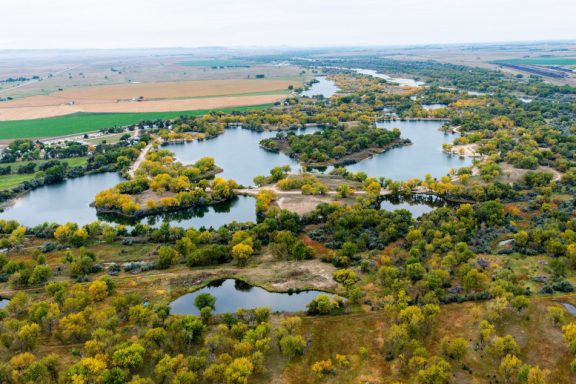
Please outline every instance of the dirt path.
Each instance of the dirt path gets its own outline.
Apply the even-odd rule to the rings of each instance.
[[[152,140],[144,149],[143,149],[136,160],[132,165],[128,171],[128,175],[133,179],[135,175],[136,170],[140,167],[141,163],[144,161],[147,154],[152,147],[154,143]]]

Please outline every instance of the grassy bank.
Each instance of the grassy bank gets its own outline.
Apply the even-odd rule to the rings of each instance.
[[[29,138],[62,136],[90,132],[104,128],[134,124],[144,120],[169,119],[178,117],[184,115],[200,115],[215,111],[229,112],[238,111],[246,111],[266,108],[272,106],[272,104],[264,104],[264,105],[206,110],[162,112],[128,113],[79,113],[63,116],[41,119],[6,121],[0,122],[0,139],[6,139]]]
[[[45,163],[50,160],[37,160],[33,161],[22,161],[7,163],[0,163],[0,167],[12,166],[12,174],[4,175],[0,175],[0,191],[10,189],[26,181],[34,179],[38,172],[30,174],[18,174],[16,173],[19,166],[28,164],[29,163],[35,163],[37,166],[41,164]],[[62,159],[61,162],[67,163],[70,168],[87,165],[88,157],[80,157],[78,158]]]

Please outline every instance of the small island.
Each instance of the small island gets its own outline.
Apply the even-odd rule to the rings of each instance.
[[[260,143],[261,147],[269,151],[285,153],[289,156],[298,160],[302,165],[314,167],[325,167],[331,165],[343,165],[355,163],[371,157],[376,154],[382,153],[389,149],[410,144],[409,140],[400,138],[400,133],[398,129],[389,130],[363,125],[358,126],[340,127],[328,127],[311,134],[299,135],[293,132],[286,133],[282,132],[277,134],[274,138],[263,139]]]
[[[132,218],[139,218],[156,214],[184,210],[189,208],[217,204],[228,200],[235,196],[234,190],[239,188],[235,181],[214,177],[223,170],[214,164],[214,160],[208,157],[202,158],[192,165],[185,165],[174,161],[172,151],[154,149],[147,154],[145,159],[136,171],[133,179],[120,183],[112,188],[102,191],[96,195],[94,205],[98,212]]]

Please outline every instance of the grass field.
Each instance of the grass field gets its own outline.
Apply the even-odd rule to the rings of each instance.
[[[540,57],[526,58],[512,59],[500,60],[494,61],[494,63],[513,64],[536,65],[542,65],[546,66],[557,65],[576,65],[576,57],[566,57],[554,56],[552,57]]]
[[[197,60],[193,61],[188,61],[176,63],[179,65],[194,67],[245,67],[250,66],[251,62],[240,60]]]
[[[24,165],[30,163],[34,163],[38,165],[43,164],[49,160],[37,160],[33,161],[22,161],[7,163],[0,163],[0,167],[11,166],[13,174],[7,175],[0,175],[0,191],[10,189],[26,181],[32,180],[38,172],[31,174],[16,174],[17,169],[20,165]],[[77,158],[73,158],[60,160],[64,162],[68,163],[69,167],[84,166],[87,162],[89,157],[81,157]]]
[[[32,180],[35,175],[33,174],[13,174],[9,175],[4,175],[0,176],[0,190],[5,190],[10,189],[26,181]]]
[[[33,163],[37,165],[43,164],[51,160],[33,160],[31,161],[21,161],[6,163],[0,163],[0,167],[11,166],[13,174],[17,170],[18,166],[23,165],[30,163]],[[78,158],[59,159],[59,161],[67,163],[69,167],[84,166],[87,162],[89,157],[76,157]]]
[[[196,110],[192,111],[158,112],[130,113],[79,113],[63,116],[43,119],[6,121],[0,122],[0,139],[6,139],[29,138],[62,136],[96,131],[103,128],[128,125],[137,123],[144,120],[166,119],[170,119],[185,115],[192,116],[202,115],[210,112],[213,110]],[[266,108],[272,106],[272,104],[265,104],[254,106],[218,109],[218,111],[228,112],[237,111],[246,111]]]

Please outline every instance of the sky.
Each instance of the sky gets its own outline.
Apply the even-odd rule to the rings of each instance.
[[[6,0],[0,0],[0,10],[3,16],[0,25],[0,49],[115,48],[195,47],[216,46],[235,47],[258,46],[274,47],[373,46],[437,44],[510,41],[531,41],[576,39],[576,0]]]

